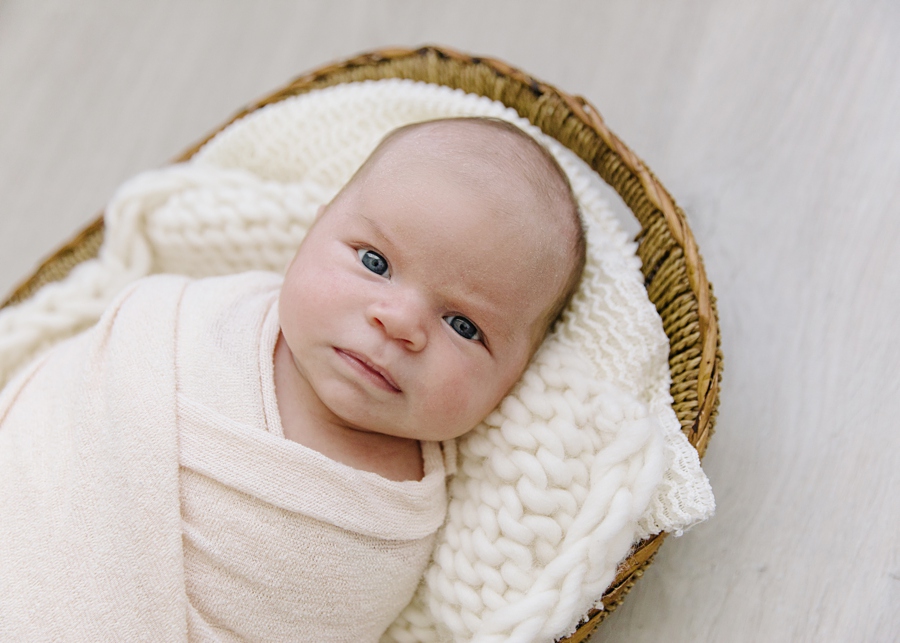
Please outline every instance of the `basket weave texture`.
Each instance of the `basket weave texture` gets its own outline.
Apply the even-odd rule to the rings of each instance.
[[[596,109],[584,99],[561,91],[495,59],[475,57],[441,47],[428,46],[415,49],[381,49],[313,70],[237,113],[233,118],[173,160],[178,163],[190,159],[212,136],[236,120],[264,106],[292,96],[343,83],[390,78],[402,78],[448,86],[502,102],[574,152],[600,175],[621,197],[641,225],[637,248],[647,291],[661,317],[670,346],[669,361],[673,407],[687,438],[702,458],[714,426],[719,396],[722,360],[714,297],[695,241],[681,209],[641,160],[609,130]],[[76,264],[96,256],[103,239],[102,215],[43,263],[32,275],[19,286],[0,308],[27,299],[44,284],[64,278]],[[620,564],[616,578],[602,598],[604,609],[594,611],[565,642],[581,643],[622,601],[662,543],[664,532],[636,544],[627,560]]]

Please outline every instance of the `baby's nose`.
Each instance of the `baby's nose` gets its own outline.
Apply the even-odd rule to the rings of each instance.
[[[407,350],[417,352],[423,349],[427,343],[426,318],[425,306],[413,294],[403,294],[395,293],[393,297],[380,300],[370,305],[367,311],[369,322],[378,327],[382,328],[387,336],[402,343]]]

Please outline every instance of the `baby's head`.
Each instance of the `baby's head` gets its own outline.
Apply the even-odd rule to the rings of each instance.
[[[577,207],[564,173],[545,149],[513,125],[491,119],[448,119],[403,127],[387,136],[337,197],[322,209],[287,272],[280,300],[281,328],[299,373],[328,413],[352,428],[414,439],[443,440],[458,436],[475,427],[496,405],[520,377],[537,347],[576,289],[584,265],[585,243]]]

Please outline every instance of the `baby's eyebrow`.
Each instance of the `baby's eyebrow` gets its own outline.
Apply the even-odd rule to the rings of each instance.
[[[368,224],[376,235],[380,236],[385,242],[392,243],[384,228],[378,221],[360,212],[358,216]]]

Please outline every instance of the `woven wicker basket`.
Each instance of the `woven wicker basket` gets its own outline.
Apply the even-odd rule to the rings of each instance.
[[[566,94],[498,60],[470,56],[449,49],[429,46],[416,49],[382,49],[314,70],[241,111],[214,132],[175,158],[176,163],[191,158],[206,141],[233,121],[266,105],[292,96],[347,82],[393,78],[403,78],[449,86],[500,101],[577,154],[617,191],[641,225],[637,246],[647,290],[661,317],[670,345],[669,362],[675,411],[691,444],[703,455],[712,432],[717,408],[721,366],[720,340],[714,298],[697,247],[683,212],[641,160],[608,129],[596,109],[581,97]],[[12,293],[3,307],[27,298],[46,283],[63,278],[77,263],[96,256],[103,237],[102,217],[94,221],[48,259]],[[582,642],[622,601],[664,540],[665,534],[659,534],[637,544],[628,558],[620,564],[616,579],[603,596],[604,610],[594,611],[565,642]]]

